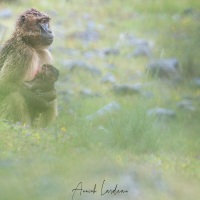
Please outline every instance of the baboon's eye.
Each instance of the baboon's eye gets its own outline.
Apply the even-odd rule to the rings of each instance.
[[[42,19],[38,22],[42,24],[47,24],[49,21],[49,19],[45,18]]]

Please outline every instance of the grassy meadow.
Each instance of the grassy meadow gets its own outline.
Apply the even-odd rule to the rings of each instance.
[[[11,35],[14,28],[16,17],[25,10],[32,7],[47,13],[51,16],[51,26],[56,38],[50,48],[54,59],[54,64],[60,71],[60,77],[55,86],[58,92],[59,118],[52,124],[44,129],[31,128],[24,125],[0,122],[0,200],[66,200],[70,199],[83,200],[109,199],[114,200],[186,200],[191,199],[196,200],[200,199],[200,101],[200,88],[192,86],[191,80],[200,76],[199,66],[200,38],[200,2],[196,0],[148,0],[144,1],[136,0],[30,0],[19,0],[11,3],[0,1],[0,35],[2,44]],[[156,59],[174,57],[180,61],[182,78],[181,83],[176,84],[154,77],[150,77],[145,67],[152,57]],[[129,44],[127,38],[132,37],[149,42],[152,54],[151,58],[147,56],[132,56],[135,46]],[[116,95],[112,89],[114,83],[139,84],[142,88],[142,93]],[[156,107],[168,108],[175,111],[175,117],[164,117],[160,119],[156,116],[147,114],[149,110]],[[191,99],[195,109],[179,109],[176,104],[186,97]],[[118,189],[128,190],[128,193],[114,194],[109,193],[103,194],[106,190],[115,189],[116,183]],[[83,190],[92,190],[96,183],[96,193],[79,191],[72,192],[81,181]],[[1,17],[1,10],[9,9],[12,14],[7,17]],[[103,83],[102,78],[110,74],[115,78],[110,81]],[[82,63],[82,67],[71,67],[70,62],[77,62]],[[109,104],[112,105],[99,114],[96,112]]]

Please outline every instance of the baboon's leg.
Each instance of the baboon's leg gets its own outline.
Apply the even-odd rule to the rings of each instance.
[[[31,118],[29,112],[28,107],[25,101],[25,100],[21,94],[17,92],[12,92],[14,93],[11,93],[1,102],[0,107],[0,117],[1,119],[5,119],[9,121],[16,122],[20,122],[27,125],[31,125]]]
[[[49,103],[51,104],[49,108],[49,109],[41,113],[39,117],[35,120],[34,125],[37,127],[45,127],[55,120],[58,115],[57,106],[57,100],[53,100],[53,101]]]

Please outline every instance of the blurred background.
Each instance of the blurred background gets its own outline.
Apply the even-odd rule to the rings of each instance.
[[[31,0],[0,0],[0,47],[10,37],[14,29],[17,17],[28,8],[35,8],[46,13],[51,17],[51,27],[56,38],[50,48],[54,59],[53,64],[60,70],[60,77],[56,85],[58,94],[59,116],[55,123],[44,129],[31,129],[25,125],[11,124],[0,122],[0,199],[5,200],[13,199],[18,200],[32,199],[43,200],[56,200],[72,199],[72,189],[76,188],[79,182],[83,182],[83,189],[93,189],[97,183],[97,194],[76,193],[73,199],[88,200],[93,199],[156,200],[177,199],[186,200],[190,198],[195,200],[200,198],[200,141],[199,132],[200,108],[200,4],[199,0],[148,0],[144,1],[136,0]],[[105,189],[114,189],[117,183],[119,189],[128,190],[128,193],[115,195],[109,194],[101,196],[102,180],[106,180]]]

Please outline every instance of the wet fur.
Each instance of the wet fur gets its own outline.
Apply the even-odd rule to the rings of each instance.
[[[52,57],[46,46],[40,44],[41,41],[40,36],[40,31],[35,24],[37,20],[44,18],[49,20],[50,18],[45,14],[38,11],[34,9],[31,9],[21,14],[17,21],[15,31],[12,36],[4,45],[0,51],[0,117],[1,118],[16,122],[17,121],[30,125],[34,124],[30,116],[29,110],[29,106],[25,98],[19,91],[23,86],[24,82],[33,80],[44,64],[52,64]],[[46,126],[50,123],[56,118],[57,112],[57,102],[58,101],[54,100],[49,103],[50,105],[48,109],[41,113],[37,122],[38,126],[42,127]],[[33,98],[33,103],[39,101],[39,97],[30,92],[33,96],[29,99]],[[29,93],[25,93],[25,96],[29,97]]]

